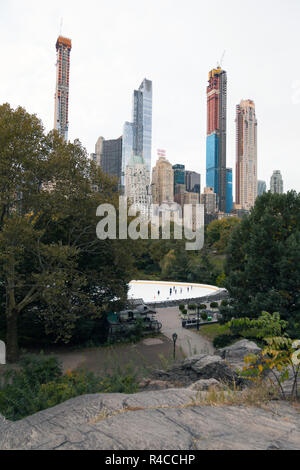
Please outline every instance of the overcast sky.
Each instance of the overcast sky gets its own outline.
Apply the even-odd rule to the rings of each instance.
[[[69,139],[79,138],[90,153],[94,151],[95,142],[100,134],[107,139],[117,138],[121,135],[124,121],[131,120],[132,94],[145,77],[153,81],[153,146],[152,165],[156,160],[157,148],[166,149],[170,163],[184,163],[188,169],[202,173],[202,188],[205,184],[206,137],[206,89],[209,69],[215,67],[226,49],[223,65],[228,74],[228,133],[227,166],[235,168],[235,106],[243,99],[249,98],[255,100],[258,123],[258,177],[267,181],[268,188],[273,169],[281,170],[284,180],[284,189],[300,189],[299,161],[300,157],[300,0],[215,0],[210,2],[201,0],[60,0],[0,0],[0,46],[1,52],[0,103],[8,102],[14,107],[20,105],[41,118],[47,130],[53,128],[54,114],[55,68],[56,56],[55,44],[63,17],[62,34],[72,39],[70,87]]]

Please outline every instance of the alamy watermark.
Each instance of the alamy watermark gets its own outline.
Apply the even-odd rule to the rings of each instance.
[[[141,239],[146,240],[151,239],[156,240],[160,239],[168,240],[172,238],[179,240],[186,239],[186,250],[190,251],[203,249],[204,243],[204,206],[200,204],[187,204],[182,208],[179,204],[173,203],[165,203],[161,205],[153,204],[149,205],[143,204],[134,204],[129,207],[127,197],[120,196],[119,201],[119,206],[117,209],[111,204],[103,204],[98,207],[96,215],[102,218],[98,224],[96,229],[97,237],[101,240],[113,240],[117,239],[124,240],[128,239],[135,240]],[[171,232],[171,226],[172,222],[174,228]]]

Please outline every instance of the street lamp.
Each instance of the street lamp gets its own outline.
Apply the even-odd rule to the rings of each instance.
[[[173,353],[174,357],[174,361],[176,358],[176,342],[178,338],[178,336],[175,332],[172,337],[173,338],[174,348],[174,355]]]
[[[197,305],[197,331],[199,331],[200,327],[200,305]]]

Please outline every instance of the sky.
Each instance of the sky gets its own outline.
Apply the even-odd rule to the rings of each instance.
[[[14,108],[20,105],[41,119],[47,131],[53,129],[56,55],[55,45],[62,19],[62,34],[72,39],[70,82],[69,139],[79,138],[89,153],[93,152],[98,136],[114,140],[122,135],[124,122],[132,118],[132,95],[145,77],[153,81],[153,141],[152,166],[157,160],[157,149],[166,149],[168,159],[172,164],[183,163],[187,169],[201,172],[203,188],[205,184],[206,144],[206,91],[209,70],[215,67],[226,50],[222,65],[228,75],[228,109],[227,166],[235,169],[235,107],[243,99],[254,99],[258,123],[258,178],[266,181],[268,188],[273,170],[281,170],[284,181],[284,190],[296,189],[300,193],[300,63],[299,56],[300,34],[300,0],[215,0],[211,2],[200,0],[74,0],[70,1],[0,0],[0,44],[1,56],[0,89],[0,104],[7,102]]]

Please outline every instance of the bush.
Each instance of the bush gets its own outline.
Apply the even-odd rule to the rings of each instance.
[[[221,305],[221,306],[226,307],[230,304],[229,303],[228,300],[224,300],[226,299],[222,300]]]
[[[211,308],[214,309],[218,308],[218,306],[219,306],[217,302],[212,302],[210,305]]]
[[[206,312],[203,312],[201,315],[202,320],[205,321],[208,319],[208,316]]]
[[[183,309],[185,310],[182,310],[182,314],[187,315],[188,312],[187,309]]]
[[[86,394],[103,393],[134,393],[138,391],[137,380],[134,372],[132,368],[128,367],[123,371],[119,369],[113,373],[100,378],[91,373],[83,371],[73,372],[69,371],[63,376],[61,366],[55,357],[43,357],[27,356],[20,364],[20,370],[14,370],[7,372],[4,376],[4,385],[0,387],[0,413],[9,420],[16,421],[40,411],[57,405],[77,396]]]
[[[189,304],[188,307],[189,310],[194,311],[197,309],[197,305],[193,304]]]
[[[229,346],[239,339],[239,336],[235,336],[227,334],[223,334],[215,337],[213,341],[213,344],[216,349],[220,349]]]
[[[206,305],[204,304],[200,304],[199,307],[201,310],[206,309]]]
[[[185,305],[184,304],[180,304],[179,307],[179,309],[182,313],[184,309],[185,311]]]

